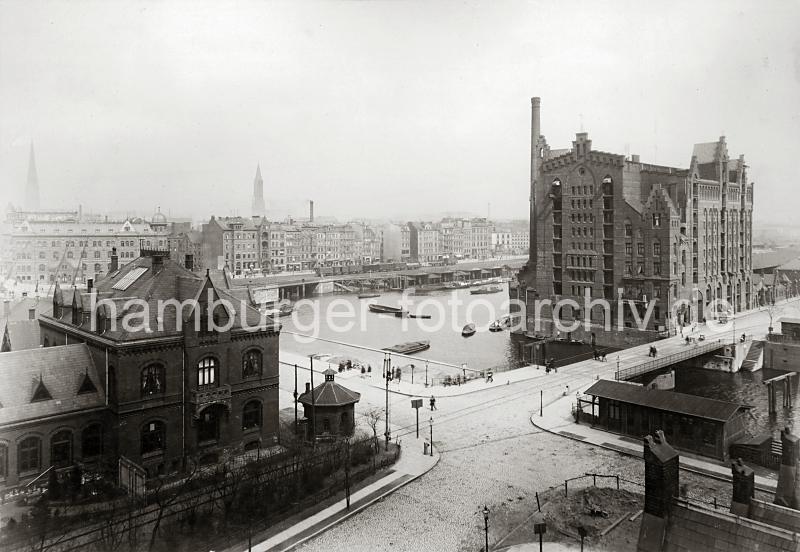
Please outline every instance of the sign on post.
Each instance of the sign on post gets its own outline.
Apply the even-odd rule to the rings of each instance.
[[[422,399],[411,399],[411,406],[415,409],[416,415],[416,434],[417,440],[419,437],[419,408],[422,407],[423,401]]]

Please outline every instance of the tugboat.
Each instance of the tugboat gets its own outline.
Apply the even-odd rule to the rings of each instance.
[[[383,305],[377,304],[369,304],[368,307],[370,311],[375,313],[392,314],[402,314],[404,312],[402,308]]]
[[[372,292],[371,293],[367,292],[369,293],[362,293],[358,294],[358,298],[360,299],[375,298],[380,297],[381,294]]]
[[[499,286],[491,285],[472,290],[469,293],[475,295],[480,294],[491,294],[501,292],[502,288]]]
[[[490,324],[489,329],[490,332],[498,332],[503,330],[503,325],[500,320],[496,320]]]
[[[393,352],[403,354],[412,354],[426,350],[430,348],[430,341],[426,340],[421,341],[403,343],[382,349],[385,351]]]
[[[475,324],[471,323],[470,323],[466,325],[465,325],[462,330],[462,336],[465,337],[469,337],[475,334],[476,333],[476,329]]]

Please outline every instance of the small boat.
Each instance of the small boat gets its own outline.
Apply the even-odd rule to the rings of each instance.
[[[426,340],[421,341],[409,342],[399,344],[382,349],[385,351],[393,352],[403,354],[412,354],[426,350],[430,348],[430,341]]]
[[[357,295],[359,299],[375,298],[380,297],[381,293],[361,293]]]
[[[501,292],[502,290],[501,286],[490,285],[473,290],[469,293],[474,295],[481,294],[491,294]]]
[[[288,316],[292,314],[294,310],[294,306],[290,304],[285,304],[285,303],[276,308],[266,309],[262,312],[268,316],[273,317],[279,317]]]
[[[409,314],[409,318],[420,319],[431,319],[431,315],[427,314]]]
[[[475,324],[471,323],[470,323],[466,325],[465,325],[462,330],[462,336],[465,337],[469,337],[475,334],[476,333],[476,329]]]
[[[490,332],[498,332],[503,330],[503,325],[500,320],[496,320],[490,324],[489,329]]]
[[[394,314],[401,314],[404,312],[402,308],[383,305],[377,304],[369,304],[368,307],[370,311],[375,313]]]

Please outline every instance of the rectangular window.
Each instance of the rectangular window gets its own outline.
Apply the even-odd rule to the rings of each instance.
[[[637,254],[640,256],[644,256],[644,244],[640,242],[638,243],[637,244]]]
[[[659,262],[654,262],[653,265],[653,274],[656,275],[661,275],[661,263]]]
[[[661,246],[659,241],[655,241],[653,244],[653,255],[656,256],[660,256],[661,252]]]
[[[625,246],[625,251],[626,255],[632,255],[632,244],[630,243],[626,243]]]

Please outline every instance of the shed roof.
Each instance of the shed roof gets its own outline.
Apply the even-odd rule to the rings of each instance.
[[[594,396],[647,407],[664,411],[669,411],[705,419],[726,422],[741,410],[749,408],[745,405],[670,391],[651,389],[635,384],[610,380],[599,380],[587,390],[586,394]]]

